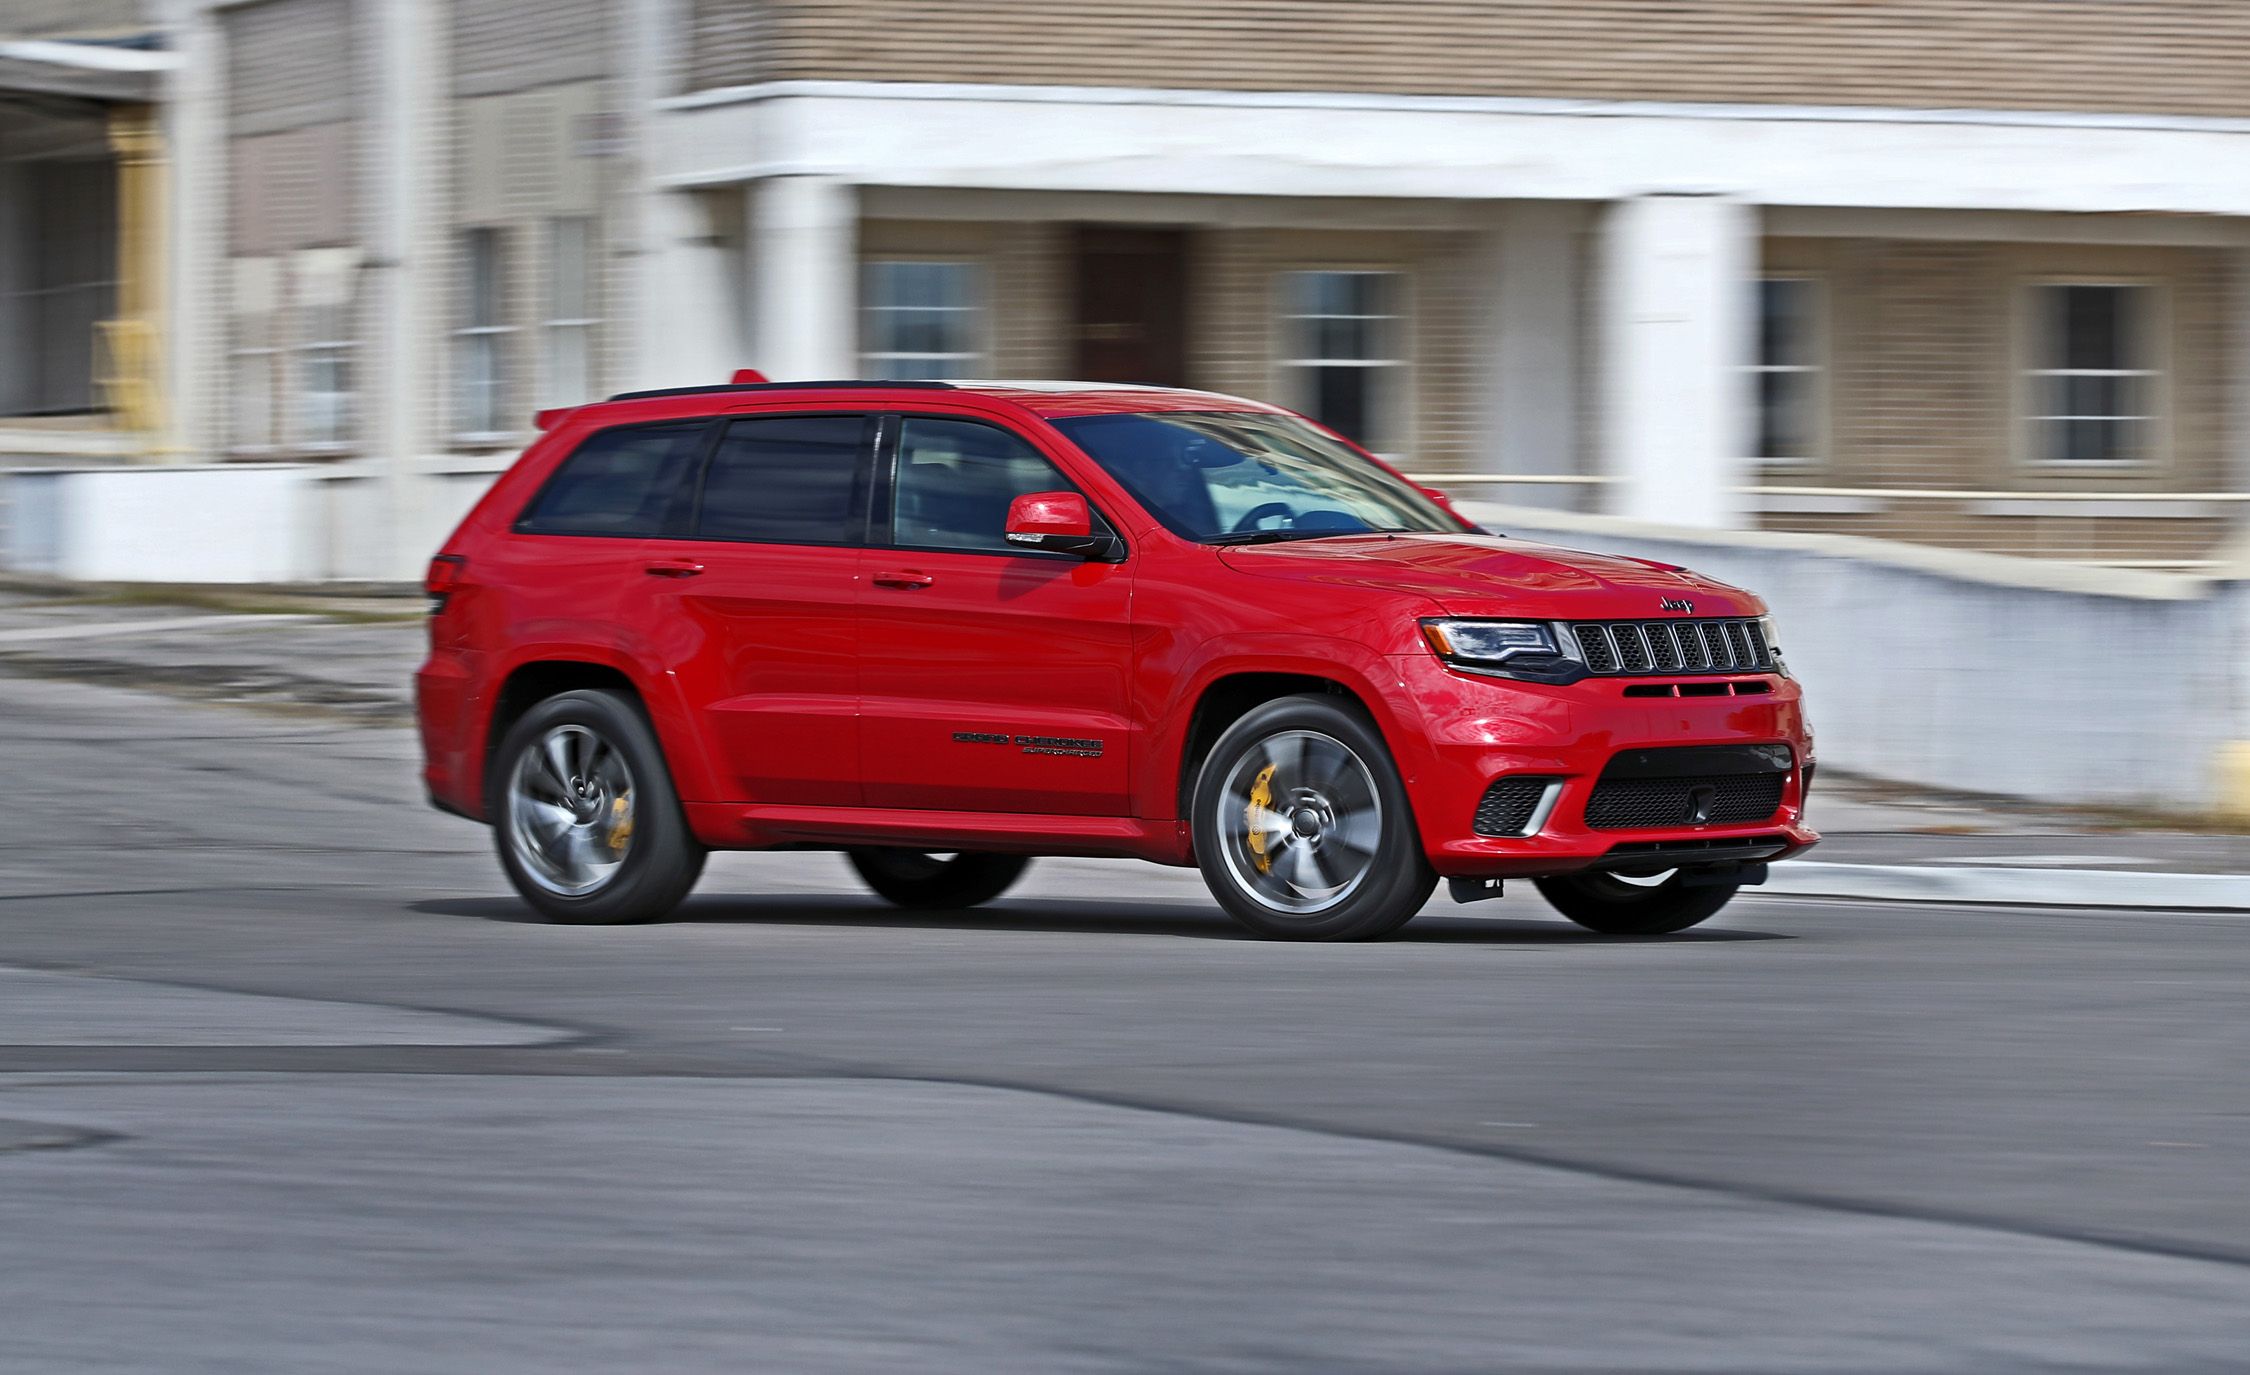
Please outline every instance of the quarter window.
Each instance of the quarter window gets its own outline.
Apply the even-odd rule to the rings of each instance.
[[[2134,285],[2043,284],[2033,288],[2034,365],[2029,376],[2035,459],[2048,464],[2123,463],[2147,458],[2158,373],[2154,365],[2152,344],[2153,289]]]
[[[866,376],[884,379],[931,379],[973,376],[982,374],[982,272],[978,265],[968,262],[880,260],[865,264],[862,363]]]
[[[863,463],[869,422],[865,416],[780,416],[732,422],[714,455],[703,485],[698,534],[711,539],[816,545],[856,543],[860,524]]]
[[[1758,282],[1758,353],[1751,370],[1756,390],[1754,457],[1774,463],[1803,463],[1819,455],[1819,398],[1821,375],[1819,335],[1820,285],[1807,278],[1768,277]]]
[[[1294,407],[1367,448],[1395,452],[1402,443],[1399,396],[1405,371],[1402,273],[1364,270],[1316,270],[1285,273],[1281,280],[1285,339],[1283,367],[1289,372]]]
[[[1051,463],[1018,436],[990,425],[945,419],[907,418],[901,429],[894,492],[894,542],[900,546],[1016,553],[1004,538],[1007,513],[1015,497],[1028,493],[1075,489]]]
[[[692,477],[707,425],[699,420],[669,424],[613,428],[591,436],[566,459],[517,522],[516,529],[522,533],[650,537],[679,530],[692,494]]]

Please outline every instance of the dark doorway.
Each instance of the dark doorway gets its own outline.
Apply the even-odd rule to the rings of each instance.
[[[1187,231],[1176,229],[1087,225],[1078,227],[1076,247],[1075,376],[1078,380],[1169,386],[1187,386]]]

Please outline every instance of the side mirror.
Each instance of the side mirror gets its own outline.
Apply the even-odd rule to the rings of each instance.
[[[1030,549],[1073,554],[1090,559],[1109,560],[1115,556],[1117,541],[1113,535],[1095,532],[1092,511],[1085,498],[1076,492],[1053,491],[1019,495],[1010,503],[1004,537],[1009,544]]]

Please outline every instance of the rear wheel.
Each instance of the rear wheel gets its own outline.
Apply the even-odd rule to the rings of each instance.
[[[655,736],[633,702],[617,692],[585,689],[561,694],[536,704],[506,732],[488,771],[487,809],[503,868],[523,899],[552,922],[610,924],[652,920],[668,914],[686,896],[701,874],[707,854],[688,830]]]
[[[1361,715],[1326,698],[1294,695],[1256,707],[1223,734],[1203,763],[1195,789],[1192,814],[1196,859],[1216,900],[1236,919],[1264,936],[1305,940],[1357,940],[1385,936],[1413,917],[1428,900],[1437,879],[1425,858],[1400,776],[1378,732]]]
[[[1678,932],[1699,924],[1725,907],[1741,885],[1724,883],[1687,885],[1685,870],[1641,878],[1599,873],[1535,879],[1538,890],[1562,915],[1590,930],[1611,935],[1657,935]]]
[[[942,910],[972,907],[999,897],[1019,879],[1030,863],[1028,857],[986,853],[937,853],[895,848],[861,848],[846,852],[851,865],[876,893],[900,907],[925,910]]]

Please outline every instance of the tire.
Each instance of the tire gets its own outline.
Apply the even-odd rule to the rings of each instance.
[[[658,742],[636,704],[623,693],[577,689],[538,702],[506,732],[487,773],[487,808],[502,866],[522,899],[553,923],[618,924],[657,920],[675,909],[700,877],[707,853],[687,827]]]
[[[957,853],[949,855],[898,848],[860,848],[846,852],[851,865],[877,894],[899,907],[917,910],[960,910],[991,901],[1010,889],[1030,865],[1029,857],[987,853]]]
[[[1640,936],[1670,934],[1693,927],[1718,912],[1735,896],[1740,884],[1685,885],[1683,872],[1675,871],[1661,883],[1634,883],[1610,874],[1581,874],[1533,880],[1541,893],[1560,913],[1581,926],[1603,934]]]
[[[1268,938],[1331,941],[1375,939],[1399,929],[1426,904],[1438,881],[1423,852],[1402,779],[1378,732],[1362,714],[1321,696],[1291,696],[1256,706],[1223,734],[1202,763],[1193,792],[1192,827],[1197,862],[1215,899],[1239,923]]]

